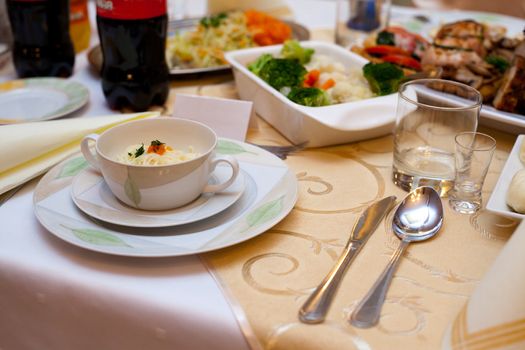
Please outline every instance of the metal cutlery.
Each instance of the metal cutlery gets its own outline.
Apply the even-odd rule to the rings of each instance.
[[[299,311],[299,320],[305,323],[312,324],[323,322],[340,283],[348,266],[359,252],[370,236],[374,232],[384,216],[394,205],[396,198],[395,196],[390,196],[373,203],[360,215],[353,228],[348,241],[341,256],[325,278],[305,302]]]
[[[416,241],[422,241],[433,237],[441,228],[443,221],[443,209],[441,200],[438,193],[430,187],[419,187],[408,194],[403,201],[398,207],[394,215],[392,226],[394,232],[401,240],[389,263],[372,288],[358,305],[350,317],[350,323],[355,326],[361,328],[368,328],[373,326],[378,323],[382,306],[385,300],[388,289],[401,257],[408,246],[409,243]]]
[[[266,150],[275,155],[283,160],[287,158],[287,156],[291,154],[299,151],[305,148],[308,142],[309,141],[306,141],[301,143],[292,145],[284,146],[266,145],[262,145],[254,143],[251,143],[251,144]]]

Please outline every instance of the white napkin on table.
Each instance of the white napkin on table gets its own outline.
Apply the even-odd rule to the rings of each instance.
[[[113,126],[129,121],[157,116],[158,112],[146,112],[148,113],[127,114],[88,118],[58,120],[17,124],[0,126],[0,147],[3,151],[0,160],[0,194],[5,192],[41,174],[57,163],[78,151],[80,142],[84,136],[93,133],[99,133]]]
[[[487,350],[491,349],[506,350],[520,350],[525,349],[525,221],[523,221],[506,244],[487,273],[477,287],[465,306],[448,329],[443,340],[443,349],[464,350]]]

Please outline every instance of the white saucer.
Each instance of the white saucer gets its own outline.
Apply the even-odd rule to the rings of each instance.
[[[244,175],[242,171],[233,183],[228,188],[221,192],[213,194],[204,194],[185,206],[169,210],[157,211],[150,211],[131,208],[117,199],[112,193],[100,173],[91,168],[87,168],[76,176],[72,182],[71,191],[72,198],[78,208],[91,217],[113,224],[134,227],[148,227],[148,228],[173,226],[191,223],[208,218],[224,210],[236,202],[242,194],[245,188]],[[230,177],[231,168],[227,166],[217,166],[210,179],[211,184],[223,183]]]

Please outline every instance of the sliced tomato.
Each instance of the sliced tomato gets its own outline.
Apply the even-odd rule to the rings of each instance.
[[[391,55],[387,55],[380,58],[384,61],[388,62],[404,67],[410,68],[419,71],[421,70],[421,66],[420,62],[415,59],[411,57],[407,56],[393,54]]]
[[[365,48],[365,50],[368,54],[378,56],[383,56],[393,54],[408,56],[411,56],[410,52],[407,51],[399,47],[388,45],[375,45],[377,46],[373,46]]]

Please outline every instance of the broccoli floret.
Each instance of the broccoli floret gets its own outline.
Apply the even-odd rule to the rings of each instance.
[[[502,73],[508,68],[510,64],[509,63],[506,59],[500,56],[494,55],[490,55],[485,58],[485,61],[493,66]]]
[[[248,69],[255,74],[258,75],[265,64],[269,61],[273,59],[273,56],[270,54],[263,54],[255,61],[248,65]]]
[[[288,59],[293,59],[297,60],[302,64],[306,64],[310,61],[311,57],[314,53],[314,49],[309,48],[305,48],[300,45],[298,41],[294,40],[286,40],[281,50],[281,57]]]
[[[395,46],[395,37],[393,33],[386,31],[382,31],[378,33],[376,40],[376,44],[379,45],[388,45]]]
[[[308,106],[312,107],[325,106],[330,104],[330,99],[325,91],[318,88],[312,87],[292,87],[291,91],[288,93],[287,97],[292,101],[301,105]]]
[[[397,92],[400,82],[404,75],[402,69],[391,63],[386,62],[384,63],[368,63],[363,68],[363,73],[369,84],[372,91],[381,96]]]
[[[290,59],[273,58],[266,62],[261,69],[258,75],[265,81],[274,88],[278,90],[287,86],[291,87],[295,86],[299,86],[302,82],[307,71],[298,61]]]

